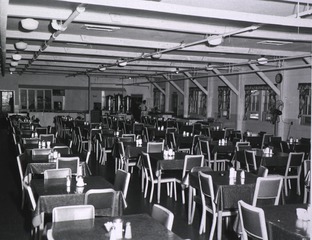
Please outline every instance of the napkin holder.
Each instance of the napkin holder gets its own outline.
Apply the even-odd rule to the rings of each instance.
[[[82,176],[77,176],[76,179],[77,183],[76,184],[77,187],[83,187],[85,185],[84,180]]]

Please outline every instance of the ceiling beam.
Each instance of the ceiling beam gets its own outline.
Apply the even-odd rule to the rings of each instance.
[[[153,41],[148,41],[135,39],[103,37],[80,35],[68,34],[64,33],[57,38],[54,42],[66,42],[70,47],[70,43],[81,43],[86,44],[85,48],[88,48],[88,44],[93,45],[93,44],[106,45],[120,47],[127,47],[136,48],[149,49],[153,51],[156,49],[165,49],[175,47],[176,43]],[[234,47],[223,46],[219,46],[212,48],[204,44],[200,44],[179,50],[181,53],[190,51],[195,52],[205,52],[216,53],[214,52],[222,53],[254,55],[279,56],[293,56],[305,54],[310,52],[291,51],[285,50],[278,50],[270,49],[270,50],[258,48]],[[49,34],[37,32],[29,33],[24,33],[19,31],[15,31],[9,30],[7,33],[7,38],[15,39],[34,40],[40,40],[45,41],[49,36]],[[312,42],[312,36],[311,39]]]
[[[197,17],[198,18],[216,19],[221,20],[235,21],[239,21],[244,23],[265,24],[270,25],[285,26],[297,28],[312,28],[312,20],[308,19],[295,18],[291,18],[280,16],[276,16],[261,14],[242,12],[225,10],[215,9],[203,7],[196,7],[174,4],[170,4],[158,2],[145,1],[143,5],[141,1],[134,0],[126,2],[122,0],[108,0],[104,1],[100,0],[57,0],[63,2],[68,2],[83,3],[91,5],[101,6],[106,7],[125,9],[129,11],[144,11],[154,13],[163,13],[172,15]]]
[[[147,77],[146,78],[147,80],[156,87],[159,91],[165,95],[167,94],[165,92],[164,89],[161,88],[157,83],[152,81]]]
[[[267,76],[263,73],[259,67],[254,64],[249,64],[250,68],[256,71],[256,73],[266,84],[270,86],[273,91],[279,96],[280,96],[280,91]]]
[[[161,76],[164,78],[174,87],[184,96],[184,92],[175,82],[171,81],[171,80],[168,76],[164,75]]]
[[[208,91],[195,79],[193,77],[190,73],[186,72],[182,73],[197,86],[207,97],[208,95]]]
[[[236,95],[239,95],[239,92],[237,88],[235,88],[235,86],[224,76],[222,74],[218,69],[213,69],[212,71],[216,74],[217,74],[220,79],[233,91]]]

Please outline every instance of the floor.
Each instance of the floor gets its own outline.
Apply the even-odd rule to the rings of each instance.
[[[30,226],[31,216],[27,208],[21,211],[21,206],[20,186],[18,172],[16,162],[13,142],[8,132],[8,126],[6,120],[0,117],[0,184],[2,191],[0,195],[0,240],[26,240],[30,239]],[[174,223],[172,231],[184,239],[208,239],[210,226],[209,219],[207,221],[207,229],[208,233],[200,235],[198,234],[200,219],[199,213],[202,211],[198,208],[196,210],[194,222],[191,226],[187,224],[187,205],[181,204],[181,194],[178,194],[178,201],[167,197],[165,191],[161,196],[161,204],[171,210],[175,216]],[[150,213],[155,197],[152,203],[149,203],[148,199],[144,199],[141,189],[140,180],[136,168],[131,177],[127,199],[128,207],[123,214],[144,213]],[[91,168],[95,175],[101,175],[113,183],[114,175],[113,161],[111,158],[105,166],[100,166],[93,162]],[[229,240],[233,240],[237,239],[236,234],[230,229],[224,229],[221,239]],[[295,195],[293,187],[291,194],[286,200],[287,203],[291,203],[302,202],[302,197]],[[178,193],[180,192],[178,188]]]

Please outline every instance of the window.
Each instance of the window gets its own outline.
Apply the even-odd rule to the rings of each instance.
[[[21,110],[40,111],[50,111],[52,108],[52,90],[36,89],[20,89],[20,108]]]
[[[300,123],[303,125],[310,125],[311,123],[311,84],[309,83],[300,83],[298,84],[299,96],[299,113],[298,118],[300,118]]]
[[[207,111],[206,104],[206,95],[200,89],[196,88],[190,88],[189,91],[189,114],[194,116],[195,115],[206,116],[206,109]]]
[[[219,86],[218,89],[218,118],[224,117],[228,119],[229,119],[230,109],[230,88],[225,86]]]
[[[245,88],[245,111],[244,120],[251,119],[256,120],[271,121],[272,117],[271,112],[275,109],[276,103],[276,94],[269,86],[265,85],[246,85]]]
[[[153,98],[154,104],[154,110],[156,111],[165,112],[165,97],[163,93],[158,89],[155,88],[154,91],[154,100]]]

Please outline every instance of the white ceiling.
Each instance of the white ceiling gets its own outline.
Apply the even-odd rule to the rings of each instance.
[[[173,72],[177,68],[187,72],[203,71],[207,65],[212,65],[216,68],[224,69],[233,65],[242,65],[247,64],[263,56],[271,60],[274,66],[281,67],[280,61],[289,61],[290,65],[293,58],[299,59],[304,64],[311,64],[305,57],[311,56],[312,43],[312,1],[308,0],[217,0],[157,0],[153,1],[125,0],[9,0],[1,0],[0,7],[0,31],[2,55],[1,62],[2,75],[8,74],[13,54],[18,52],[22,57],[14,73],[23,74],[35,73],[48,74],[61,74],[69,76],[85,73],[106,76],[126,78]],[[64,31],[59,31],[55,39],[51,38],[52,34],[56,32],[51,26],[51,20],[57,20],[59,24],[63,24],[72,14],[76,9],[81,10]],[[33,31],[25,31],[21,26],[20,21],[25,18],[32,18],[39,21],[39,27]],[[111,32],[86,29],[86,24],[103,25],[116,28]],[[206,41],[216,35],[223,35],[225,40],[218,46],[212,47]],[[21,40],[28,44],[27,49],[23,51],[16,50],[13,44]],[[282,45],[262,44],[267,40],[286,42]],[[165,51],[159,60],[151,58],[152,53]],[[118,60],[127,61],[127,66],[120,68],[117,64]],[[49,39],[48,47],[42,51],[39,51]],[[105,65],[106,71],[98,70]],[[249,31],[251,26],[255,26],[254,31]]]

